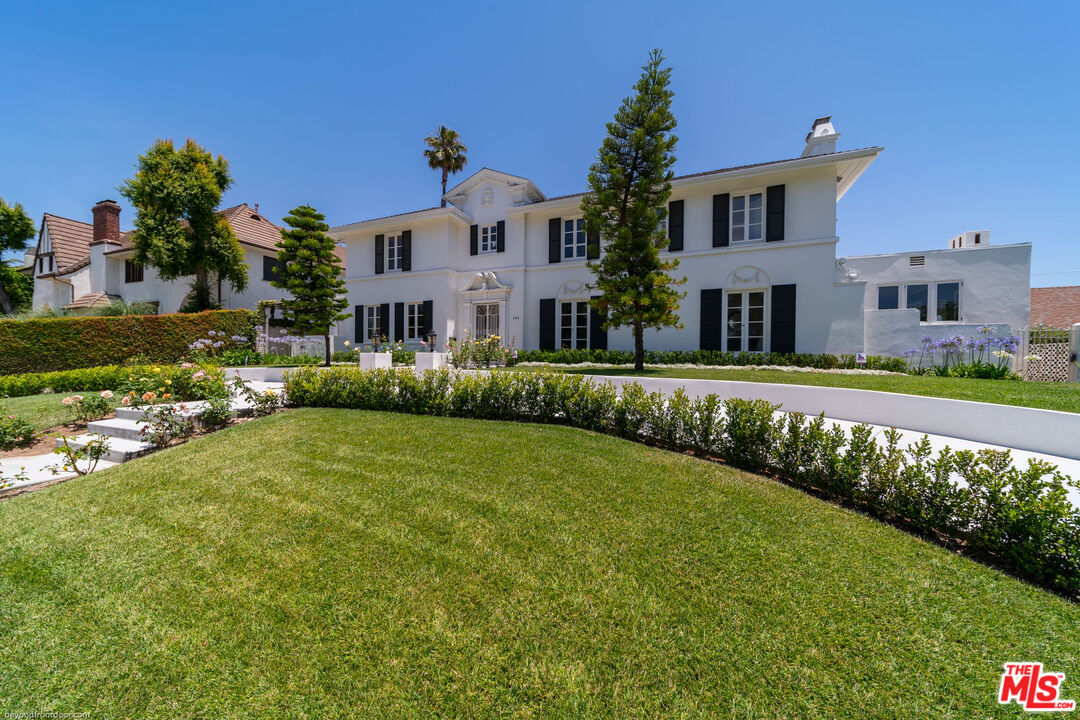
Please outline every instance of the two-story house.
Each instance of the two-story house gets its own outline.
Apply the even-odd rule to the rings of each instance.
[[[855,258],[836,259],[836,205],[882,151],[882,147],[837,151],[837,133],[828,117],[816,120],[799,157],[675,177],[665,227],[671,242],[664,254],[681,262],[674,275],[687,278],[679,314],[683,327],[646,332],[646,347],[667,350],[714,349],[741,352],[902,352],[935,318],[904,302],[882,313],[867,299],[879,291],[872,264]],[[587,348],[633,349],[629,328],[605,331],[589,306],[591,274],[585,263],[603,250],[585,231],[580,206],[583,194],[548,197],[528,178],[484,168],[446,192],[447,205],[338,226],[330,232],[346,245],[346,283],[354,317],[337,336],[366,342],[373,334],[417,344],[430,330],[442,348],[447,337],[499,335],[507,342],[524,349]],[[1000,308],[990,306],[947,315],[951,335],[974,323],[997,322]],[[1026,291],[1030,246],[1023,245],[1017,257],[1004,258]]]

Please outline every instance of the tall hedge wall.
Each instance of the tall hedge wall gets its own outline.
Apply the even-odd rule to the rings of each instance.
[[[212,330],[229,335],[240,335],[254,341],[256,314],[247,310],[226,310],[187,314],[170,314],[166,315],[69,317],[20,320],[0,320],[0,374],[53,371],[116,364],[137,356],[158,363],[174,362],[189,352],[189,344]]]

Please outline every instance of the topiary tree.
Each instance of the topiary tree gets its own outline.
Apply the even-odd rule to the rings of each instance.
[[[283,220],[291,229],[281,229],[282,240],[278,242],[278,278],[272,281],[272,286],[287,290],[292,296],[282,300],[284,316],[293,323],[294,330],[305,335],[323,334],[325,344],[325,365],[331,364],[330,327],[336,322],[349,318],[352,314],[340,312],[348,305],[340,260],[334,253],[335,241],[325,233],[330,228],[324,221],[324,216],[309,205],[302,205],[292,210]]]
[[[36,236],[36,230],[33,222],[20,204],[9,205],[0,197],[0,307],[5,315],[26,308],[32,301],[33,278],[22,274],[2,260],[3,253],[9,252],[23,253],[29,246],[29,242]]]
[[[228,163],[220,154],[215,158],[191,138],[178,151],[171,140],[158,140],[139,160],[136,175],[120,185],[120,191],[135,207],[137,213],[132,238],[135,261],[155,268],[162,280],[171,280],[193,274],[195,278],[191,295],[183,311],[197,311],[216,307],[221,301],[211,290],[208,274],[215,273],[218,283],[225,281],[238,293],[246,288],[248,279],[244,253],[230,226],[216,211],[223,194],[232,184]]]
[[[603,316],[605,329],[628,325],[633,329],[635,370],[642,371],[644,361],[643,331],[646,327],[681,326],[676,312],[682,295],[673,288],[686,280],[674,280],[667,272],[678,268],[678,260],[662,261],[658,253],[670,242],[659,223],[666,217],[677,139],[672,133],[677,123],[671,111],[670,68],[663,68],[661,51],[653,50],[631,97],[625,99],[617,112],[588,175],[589,191],[581,204],[588,232],[598,234],[605,253],[599,261],[587,263],[596,277],[592,286],[603,293],[589,304]]]

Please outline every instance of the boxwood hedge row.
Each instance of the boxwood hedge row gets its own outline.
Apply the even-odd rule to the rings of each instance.
[[[247,310],[226,310],[187,314],[124,316],[67,317],[20,320],[0,320],[0,374],[56,371],[118,364],[131,358],[140,358],[152,363],[174,362],[189,353],[188,345],[211,330],[223,333],[228,336],[240,335],[253,342],[256,323],[256,314]]]
[[[576,375],[536,373],[458,373],[443,369],[416,374],[412,371],[305,367],[285,372],[288,402],[298,406],[349,408],[488,419],[563,424],[723,460],[741,468],[780,477],[798,487],[845,502],[875,516],[1009,570],[1018,575],[1071,597],[1080,598],[1080,512],[1068,501],[1068,487],[1077,485],[1047,463],[1032,461],[1024,470],[1014,466],[1007,451],[932,451],[928,439],[900,448],[898,431],[888,430],[879,445],[870,426],[856,426],[849,432],[818,417],[810,419],[800,413],[776,413],[780,406],[759,400],[720,399],[713,395],[691,400],[680,390],[671,396],[647,392],[637,383],[623,385],[620,393],[613,386]]]
[[[734,353],[712,350],[691,350],[687,351],[645,351],[645,363],[657,365],[686,364],[717,366],[752,366],[773,365],[822,369],[868,369],[907,372],[908,366],[904,359],[881,356],[868,356],[866,364],[857,364],[854,355],[811,354],[805,353]],[[530,350],[518,351],[517,362],[545,362],[555,364],[595,363],[600,364],[633,364],[634,353],[627,351],[589,349],[559,349],[555,350]]]

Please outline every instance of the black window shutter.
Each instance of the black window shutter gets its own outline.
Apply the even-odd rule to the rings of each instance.
[[[713,232],[712,243],[713,247],[725,247],[729,246],[730,235],[729,228],[729,218],[730,196],[728,193],[713,195]]]
[[[411,230],[403,230],[401,237],[401,269],[404,271],[411,271]]]
[[[497,252],[505,252],[505,221],[499,220],[497,223]]]
[[[549,220],[549,263],[558,263],[561,259],[561,228],[562,222],[561,218],[553,218]]]
[[[539,304],[539,348],[542,350],[555,350],[555,319],[556,304],[554,298],[540,299]]]
[[[478,225],[470,225],[470,255],[474,256],[478,254]]]
[[[589,317],[589,348],[605,350],[608,348],[607,330],[602,327],[604,318],[590,304]],[[592,296],[592,299],[596,299],[600,296]]]
[[[669,240],[668,251],[682,251],[684,234],[683,229],[684,200],[677,200],[668,203],[668,234]]]
[[[772,310],[771,317],[771,352],[782,353],[795,353],[796,321],[796,285],[792,284],[772,286],[771,291]]]
[[[600,252],[600,239],[598,233],[589,231],[587,234],[587,259],[591,260],[599,258]]]
[[[382,274],[384,271],[384,248],[385,240],[384,235],[380,234],[375,237],[375,274]]]
[[[433,300],[428,300],[423,302],[422,333],[425,336],[432,331],[433,323]],[[433,352],[435,348],[428,348]]]
[[[785,209],[785,185],[769,186],[766,190],[766,216],[765,241],[784,241]]]
[[[405,320],[405,306],[404,302],[396,302],[394,305],[394,330],[393,337],[395,342],[404,340]]]
[[[365,320],[364,305],[356,305],[354,309],[354,321],[355,343],[362,343],[365,341],[364,334],[364,322]]]
[[[724,325],[722,309],[723,299],[723,289],[701,289],[700,294],[700,335],[699,342],[701,350],[723,350],[723,335]]]
[[[384,303],[380,305],[380,310],[379,314],[380,318],[379,322],[380,326],[379,332],[380,336],[389,338],[390,334],[390,303]]]
[[[280,279],[279,271],[280,263],[276,257],[264,256],[263,259],[263,281],[274,281]]]

